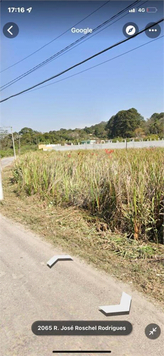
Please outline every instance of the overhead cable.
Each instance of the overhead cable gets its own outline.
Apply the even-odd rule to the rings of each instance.
[[[122,44],[126,42],[131,40],[147,30],[164,21],[164,18],[162,18],[162,19],[148,26],[132,36],[116,43],[113,45],[87,58],[82,61],[77,63],[70,67],[47,79],[36,84],[28,88],[10,96],[0,101],[0,103],[4,102],[10,99],[28,91],[43,84],[56,78],[75,68],[83,64],[100,55]]]
[[[40,68],[47,64],[58,57],[72,48],[76,47],[76,45],[83,41],[91,38],[90,36],[99,30],[113,20],[123,13],[130,7],[135,5],[135,4],[139,2],[137,0],[130,5],[120,11],[116,14],[109,18],[109,19],[102,23],[92,30],[92,33],[89,33],[81,37],[77,40],[67,46],[58,52],[48,58],[32,68],[26,72],[17,77],[9,82],[0,87],[1,91],[5,90],[7,88],[35,71]],[[119,18],[117,21],[120,20]]]

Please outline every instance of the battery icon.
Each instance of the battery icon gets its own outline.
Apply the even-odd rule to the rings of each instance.
[[[146,10],[147,13],[156,13],[158,11],[156,7],[148,7]]]

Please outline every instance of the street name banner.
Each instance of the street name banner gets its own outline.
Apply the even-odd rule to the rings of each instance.
[[[127,321],[78,321],[63,321],[35,321],[32,325],[32,332],[36,335],[55,335],[53,336],[62,335],[99,335],[129,335],[132,331],[132,324]]]

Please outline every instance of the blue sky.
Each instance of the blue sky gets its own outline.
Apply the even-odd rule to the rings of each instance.
[[[110,117],[119,111],[135,107],[146,119],[154,113],[163,111],[163,52],[162,47],[163,37],[121,57],[66,80],[27,93],[11,99],[1,104],[1,126],[12,126],[15,132],[26,126],[39,131],[45,132],[51,130],[57,130],[61,128],[80,128],[104,121],[108,121]],[[1,2],[2,9],[1,18],[2,22],[1,39],[2,50],[1,59],[1,71],[27,56],[71,27],[100,6],[103,2],[96,1],[84,2],[44,2],[23,2],[24,7],[33,7],[32,13],[8,13],[7,8],[11,6],[18,7],[21,2]],[[137,24],[141,31],[148,23],[157,21],[162,18],[162,2],[142,1],[140,7],[155,6],[158,10],[156,14],[142,13],[128,13],[96,35],[85,41],[70,51],[1,92],[2,99],[29,87],[53,75],[107,47],[125,38],[122,29],[125,23],[132,21]],[[81,34],[73,34],[69,31],[59,39],[53,42],[29,58],[1,73],[1,85],[5,84],[36,65],[82,36]],[[135,38],[113,49],[90,61],[57,79],[46,84],[50,84],[117,56],[152,40],[143,33]],[[134,1],[109,2],[109,3],[76,27],[81,28],[94,28]],[[3,27],[7,22],[15,22],[19,27],[19,35],[13,39],[6,38],[2,33]],[[160,29],[163,36],[163,22]]]

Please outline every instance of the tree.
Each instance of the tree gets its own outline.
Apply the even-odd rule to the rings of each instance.
[[[134,132],[136,138],[140,139],[145,137],[145,133],[143,129],[140,127],[138,128],[136,128]]]
[[[143,128],[144,124],[144,120],[142,116],[139,114],[135,108],[130,108],[132,109],[119,111],[117,114],[111,117],[106,126],[106,128],[108,131],[108,138],[122,137],[124,138],[133,137],[135,134],[135,130],[140,127]]]
[[[32,128],[25,127],[23,128],[19,131],[20,136],[21,135],[28,134],[32,134],[37,133],[39,132],[31,129]]]
[[[96,137],[100,138],[101,139],[107,138],[107,132],[105,128],[106,128],[106,122],[102,122],[99,124],[95,125],[94,133]]]
[[[148,119],[146,125],[148,135],[149,134],[156,134],[160,136],[163,136],[164,130],[164,113],[162,112],[160,113],[155,113]]]

